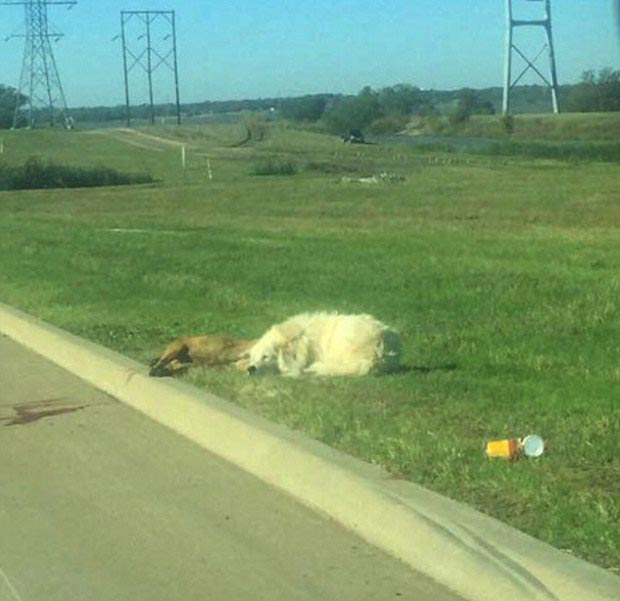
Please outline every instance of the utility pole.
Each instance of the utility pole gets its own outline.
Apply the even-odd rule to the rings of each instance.
[[[136,66],[147,74],[149,101],[149,115],[151,124],[155,122],[155,111],[153,85],[153,74],[160,67],[166,67],[174,73],[174,84],[177,124],[181,123],[178,70],[176,28],[175,17],[175,11],[121,11],[121,36],[123,51],[123,64],[126,106],[126,121],[127,127],[131,127],[129,74]],[[131,44],[129,32],[134,22],[138,24],[142,33],[137,37],[137,41],[145,40],[145,44]],[[160,39],[156,38],[158,33],[166,34]]]
[[[544,3],[544,15],[537,19],[515,19],[513,12],[513,3],[519,0],[506,0],[506,28],[504,74],[503,101],[503,113],[507,115],[510,111],[510,94],[512,90],[527,72],[533,70],[551,90],[551,98],[553,113],[559,113],[558,86],[552,31],[551,10],[551,0],[523,0],[521,1]],[[525,27],[534,27],[544,29],[546,44],[531,61],[514,43],[514,29]],[[526,66],[513,81],[512,76],[512,61],[513,53],[517,54],[525,61]],[[546,49],[549,65],[549,73],[546,77],[534,64]]]
[[[25,34],[13,35],[6,38],[25,37],[25,46],[13,122],[13,129],[23,124],[29,127],[34,127],[37,116],[48,119],[51,126],[60,123],[70,130],[72,123],[51,45],[51,41],[57,42],[64,36],[60,33],[51,30],[48,19],[48,5],[64,5],[71,9],[77,2],[73,0],[22,0],[20,1],[1,1],[0,5],[19,5],[25,7]],[[25,114],[20,105],[20,99],[23,95],[29,97]]]

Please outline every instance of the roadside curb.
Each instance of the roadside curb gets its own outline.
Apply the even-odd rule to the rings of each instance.
[[[472,601],[519,600],[538,601],[614,601],[620,589],[620,579],[598,567],[575,558],[463,505],[411,483],[393,480],[381,469],[345,455],[307,437],[271,423],[217,397],[178,382],[148,378],[144,366],[121,355],[42,322],[22,312],[0,303],[0,332],[57,364],[98,388],[221,457],[327,515],[368,541]]]

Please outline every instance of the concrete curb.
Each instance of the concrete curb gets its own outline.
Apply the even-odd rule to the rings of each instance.
[[[612,601],[618,598],[620,579],[597,567],[577,559],[465,506],[410,483],[391,480],[383,470],[347,456],[306,437],[265,421],[221,399],[180,383],[149,378],[144,366],[118,354],[56,328],[0,303],[0,332],[29,348],[116,398],[205,448],[326,514],[360,536],[472,601],[518,600],[539,601]]]

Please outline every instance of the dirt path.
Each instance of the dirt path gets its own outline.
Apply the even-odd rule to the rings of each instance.
[[[82,133],[89,134],[102,135],[128,144],[140,148],[157,152],[162,152],[171,147],[179,148],[187,144],[181,141],[174,140],[141,132],[127,128],[116,128],[112,129],[88,131]]]

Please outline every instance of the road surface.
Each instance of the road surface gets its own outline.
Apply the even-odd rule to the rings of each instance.
[[[319,514],[101,392],[7,338],[0,336],[0,601],[280,601],[379,601],[383,600],[458,601],[458,597]]]

